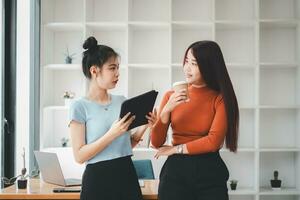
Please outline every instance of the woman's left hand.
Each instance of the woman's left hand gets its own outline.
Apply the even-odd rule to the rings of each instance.
[[[169,146],[165,145],[167,146],[163,146],[159,148],[158,147],[158,152],[156,153],[154,157],[157,159],[158,158],[161,156],[169,156],[177,153],[177,151],[176,146]]]

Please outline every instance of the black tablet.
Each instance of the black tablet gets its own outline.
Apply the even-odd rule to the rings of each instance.
[[[120,119],[124,117],[128,112],[131,112],[131,116],[135,114],[135,119],[129,127],[128,130],[132,129],[134,128],[148,123],[148,121],[146,117],[145,116],[150,112],[152,112],[158,93],[157,91],[153,90],[137,96],[126,100],[122,103],[121,108],[120,115]]]

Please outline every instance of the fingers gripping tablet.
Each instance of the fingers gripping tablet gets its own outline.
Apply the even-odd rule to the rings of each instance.
[[[152,112],[158,93],[157,91],[153,90],[137,96],[126,100],[122,103],[121,107],[120,118],[123,118],[129,111],[132,115],[130,116],[135,115],[135,119],[131,124],[128,129],[129,130],[134,128],[148,123],[148,121],[145,116],[150,112]]]

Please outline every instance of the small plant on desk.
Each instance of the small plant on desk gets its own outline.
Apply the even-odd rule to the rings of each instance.
[[[26,189],[27,187],[27,179],[28,175],[26,175],[27,169],[26,171],[25,162],[25,148],[23,148],[23,152],[22,156],[23,162],[23,167],[21,171],[21,175],[18,177],[20,177],[17,182],[18,186],[18,189]]]

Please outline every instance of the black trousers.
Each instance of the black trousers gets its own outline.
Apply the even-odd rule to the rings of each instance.
[[[80,196],[80,200],[142,200],[142,196],[140,187],[138,181],[137,175],[130,156],[126,156],[128,157],[124,157],[111,160],[98,162],[93,164],[88,164],[84,172],[82,180],[82,188]]]
[[[214,153],[211,153],[195,155],[182,155],[176,154],[168,157],[161,171],[160,176],[159,190],[158,192],[159,200],[228,200],[228,196],[227,181],[229,177],[229,173],[225,164],[219,154],[219,151]]]

